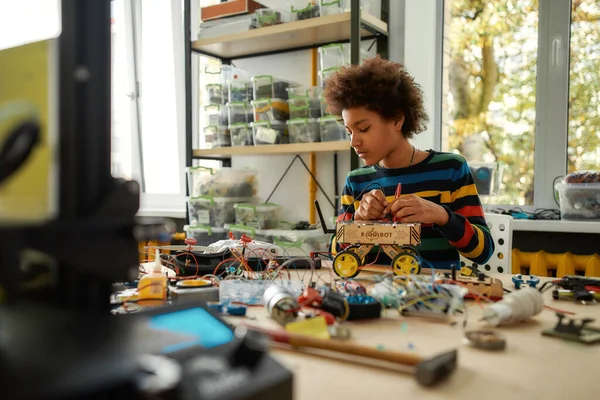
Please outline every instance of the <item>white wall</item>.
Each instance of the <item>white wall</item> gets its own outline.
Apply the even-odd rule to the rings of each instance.
[[[255,75],[266,74],[289,79],[302,85],[309,86],[311,82],[311,52],[307,50],[270,56],[237,60],[234,65]],[[269,201],[282,205],[284,209],[283,219],[293,221],[303,220],[308,221],[310,211],[308,207],[314,207],[310,202],[309,190],[310,176],[300,161],[296,161]],[[294,157],[293,155],[278,155],[276,156],[236,156],[232,158],[232,167],[250,167],[259,171],[259,196],[263,202],[269,195]],[[335,203],[333,153],[316,153],[317,171],[316,177],[330,199]],[[341,192],[350,164],[349,151],[338,154],[338,191]],[[317,187],[317,197],[325,218],[329,222],[336,213]],[[309,167],[309,154],[303,154],[303,159]]]
[[[429,117],[428,129],[416,136],[412,141],[415,146],[423,150],[431,149],[440,150],[440,144],[436,142],[434,133],[436,125],[436,103],[441,100],[436,98],[436,81],[437,43],[436,39],[438,30],[436,18],[437,0],[405,0],[406,5],[405,14],[404,62],[409,73],[414,77],[416,82],[421,85],[424,95],[425,107]],[[390,38],[391,44],[396,39]]]

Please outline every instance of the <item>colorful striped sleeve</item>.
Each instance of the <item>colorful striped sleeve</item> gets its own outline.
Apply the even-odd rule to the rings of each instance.
[[[448,211],[449,219],[447,224],[438,228],[454,247],[466,258],[478,264],[484,264],[489,260],[495,249],[495,245],[484,217],[484,213],[473,178],[465,160],[460,167],[453,174],[454,188],[451,194],[451,204],[442,206]]]
[[[337,217],[337,221],[351,220],[355,211],[354,204],[355,200],[349,177],[347,177],[340,201],[341,206]]]

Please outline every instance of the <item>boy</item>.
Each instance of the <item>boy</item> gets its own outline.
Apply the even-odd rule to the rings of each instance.
[[[324,94],[330,113],[342,116],[353,148],[366,165],[348,173],[341,200],[342,206],[337,220],[382,220],[395,216],[399,222],[421,222],[421,244],[418,248],[421,257],[427,261],[422,267],[433,267],[437,269],[450,269],[453,263],[460,270],[459,253],[478,264],[485,264],[494,251],[494,243],[487,227],[482,206],[469,168],[464,158],[455,154],[420,150],[411,145],[409,139],[425,129],[428,118],[424,109],[422,91],[402,65],[375,56],[359,66],[348,66],[327,80]],[[374,262],[373,256],[378,256],[377,264],[388,264],[392,261],[381,251],[379,255],[370,254],[366,262]],[[395,198],[398,183],[401,183],[401,197]],[[342,249],[334,243],[332,251],[336,252]]]

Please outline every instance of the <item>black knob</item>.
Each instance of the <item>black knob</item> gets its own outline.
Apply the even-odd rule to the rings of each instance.
[[[235,328],[236,345],[231,355],[230,360],[232,366],[241,366],[243,365],[252,368],[259,364],[263,356],[267,352],[269,345],[269,340],[267,336],[259,332],[251,330],[244,326],[239,326]]]

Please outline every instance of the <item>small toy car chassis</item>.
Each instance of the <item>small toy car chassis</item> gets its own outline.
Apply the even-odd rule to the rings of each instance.
[[[364,265],[366,256],[373,247],[378,246],[392,259],[391,268],[396,275],[418,274],[420,270],[421,259],[416,247],[420,242],[420,223],[410,224],[390,222],[360,221],[344,221],[336,223],[336,243],[349,246],[335,256],[333,260],[333,269],[338,276],[345,278],[351,278],[357,276]]]

